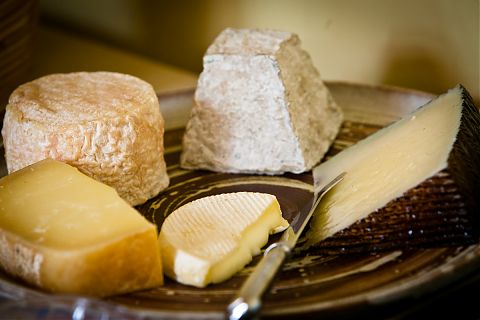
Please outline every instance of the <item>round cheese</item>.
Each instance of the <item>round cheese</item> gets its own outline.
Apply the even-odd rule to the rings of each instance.
[[[132,205],[140,204],[157,194],[169,184],[163,154],[163,142],[164,122],[161,114],[157,97],[151,85],[133,76],[109,72],[79,72],[66,74],[52,74],[22,85],[11,94],[6,110],[2,132],[4,142],[6,163],[9,173],[13,172],[38,161],[49,158],[65,162],[76,167],[85,174],[115,188],[121,197]]]

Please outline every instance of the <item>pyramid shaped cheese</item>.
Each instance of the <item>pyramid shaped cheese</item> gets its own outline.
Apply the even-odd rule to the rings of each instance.
[[[165,272],[168,276],[184,284],[203,287],[210,283],[217,283],[227,279],[246,265],[260,250],[267,242],[269,233],[281,231],[288,227],[288,222],[282,218],[279,204],[275,196],[269,194],[249,192],[238,192],[206,197],[191,202],[179,208],[169,215],[163,224],[159,236],[159,240]]]
[[[200,76],[195,94],[195,104],[185,132],[181,164],[184,168],[195,169],[206,169],[223,172],[231,172],[279,174],[285,172],[293,172],[298,173],[310,170],[323,156],[336,136],[342,121],[342,114],[320,77],[309,56],[300,46],[299,38],[293,33],[268,30],[226,29],[217,37],[204,56],[204,69]]]
[[[448,92],[438,97],[409,115],[343,151],[319,166],[314,171],[314,178],[319,181],[329,181],[341,172],[347,173],[344,179],[327,194],[317,210],[312,221],[310,230],[307,235],[310,244],[316,243],[349,226],[402,195],[409,190],[442,170],[447,169],[465,197],[469,209],[478,214],[480,194],[480,115],[469,94],[462,86],[458,86]]]
[[[114,189],[82,174],[77,169],[58,161],[47,159],[26,167],[0,179],[0,266],[9,273],[22,279],[31,284],[52,292],[68,293],[98,296],[108,296],[161,285],[163,278],[156,228],[118,196]]]

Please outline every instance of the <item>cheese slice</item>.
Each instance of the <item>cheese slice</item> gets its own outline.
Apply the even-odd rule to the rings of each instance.
[[[46,159],[0,179],[0,266],[12,275],[19,277],[31,284],[53,292],[71,293],[98,296],[106,296],[160,285],[164,282],[157,239],[156,226],[150,223],[118,196],[114,189],[88,177],[69,165],[54,160]]]
[[[301,48],[298,36],[292,33],[265,29],[236,29],[228,28],[219,35],[208,49],[203,60],[203,70],[199,78],[195,96],[195,102],[185,133],[181,158],[181,166],[188,169],[206,169],[219,172],[280,174],[286,172],[300,173],[309,170],[319,162],[330,146],[339,130],[343,117],[342,112],[331,96],[329,90],[324,84],[308,53]]]
[[[159,240],[165,274],[181,283],[198,287],[204,287],[210,283],[218,283],[229,278],[251,261],[252,255],[256,255],[267,242],[269,233],[273,233],[281,231],[288,227],[288,222],[282,218],[280,207],[276,197],[270,194],[247,192],[237,192],[206,197],[191,202],[179,208],[169,215],[162,226],[159,236]]]
[[[319,166],[314,171],[315,181],[329,181],[342,172],[348,173],[344,179],[327,194],[316,211],[307,236],[309,245],[316,243],[344,229],[395,199],[428,178],[447,168],[465,196],[471,210],[478,211],[476,203],[480,197],[480,170],[478,166],[480,162],[480,115],[469,94],[462,86],[457,86],[409,115],[343,151]]]

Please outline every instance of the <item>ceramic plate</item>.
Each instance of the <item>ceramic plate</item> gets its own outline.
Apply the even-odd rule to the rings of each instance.
[[[422,298],[449,285],[480,267],[480,247],[472,221],[472,213],[467,210],[455,184],[450,178],[448,172],[444,171],[425,182],[385,208],[318,246],[302,252],[296,252],[286,264],[265,299],[262,317],[282,317],[347,315],[362,310],[373,311],[392,302]],[[162,287],[101,300],[88,298],[47,294],[2,274],[0,278],[0,287],[3,296],[12,299],[0,307],[0,311],[42,319],[66,316],[76,319],[141,318],[222,319],[227,305],[257,262],[257,257],[250,265],[226,282],[199,289],[178,284],[168,278]],[[312,173],[296,175],[290,174],[275,177],[225,174],[204,171],[186,171],[178,166],[183,128],[168,130],[165,135],[166,159],[171,183],[169,188],[137,209],[160,227],[165,217],[176,208],[191,200],[208,195],[234,191],[258,191],[276,194],[286,218],[290,220],[312,200]],[[328,86],[337,102],[345,112],[345,119],[341,131],[329,152],[327,158],[432,99],[430,94],[405,89],[334,82],[329,82]],[[186,119],[187,108],[169,109],[164,113],[168,125],[169,118]]]

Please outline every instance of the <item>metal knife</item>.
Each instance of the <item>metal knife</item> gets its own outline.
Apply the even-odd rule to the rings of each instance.
[[[294,248],[301,234],[307,225],[315,210],[323,196],[339,182],[345,177],[345,171],[323,186],[320,185],[319,191],[314,193],[314,200],[311,209],[307,212],[297,215],[290,225],[284,232],[279,241],[272,244],[266,249],[263,257],[252,273],[247,279],[239,291],[237,295],[227,308],[227,319],[233,320],[248,319],[255,318],[258,314],[262,305],[261,299],[267,290],[286,259]]]

